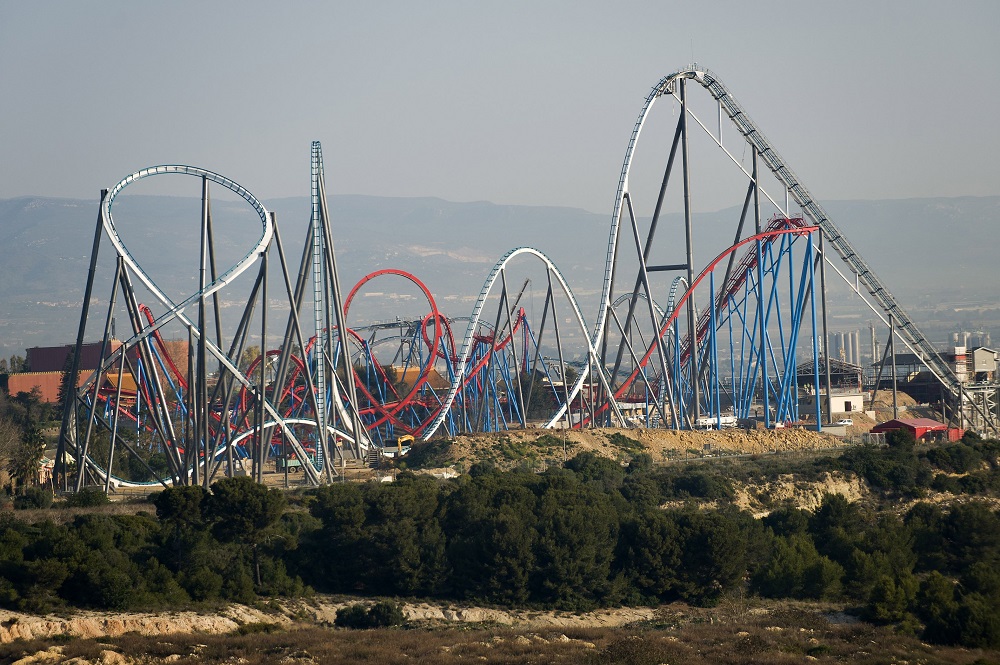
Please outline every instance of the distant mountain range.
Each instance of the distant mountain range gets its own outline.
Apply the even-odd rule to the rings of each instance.
[[[493,263],[510,248],[526,245],[540,249],[552,258],[583,303],[588,322],[593,321],[604,270],[611,216],[572,208],[501,205],[486,202],[458,203],[432,198],[389,198],[343,195],[330,198],[341,283],[345,292],[365,274],[390,267],[409,271],[426,283],[443,311],[450,316],[467,316]],[[1000,263],[996,260],[1000,197],[949,198],[830,202],[825,205],[836,223],[921,326],[931,326],[942,339],[949,327],[1000,327],[1000,306],[995,305]],[[75,338],[98,210],[96,201],[37,197],[0,200],[0,357],[23,353],[26,347],[67,343]],[[190,198],[133,195],[115,202],[115,219],[131,252],[167,291],[178,296],[196,289],[199,251],[199,201]],[[253,232],[260,227],[252,210],[241,202],[221,200],[212,202],[220,266],[231,263],[253,244]],[[290,272],[297,271],[310,210],[308,197],[264,201],[276,213]],[[731,241],[740,211],[731,209],[695,215],[696,243],[705,262]],[[387,302],[382,298],[416,291],[398,282],[371,283],[372,298],[360,298],[354,313],[361,321],[391,320],[398,315],[406,316],[405,297]],[[675,213],[662,219],[657,248],[663,263],[683,260],[682,218]],[[103,279],[97,282],[94,299],[108,301],[113,253],[105,238],[100,249]],[[280,312],[280,272],[272,261],[270,300]],[[87,338],[98,339],[103,321],[91,320]],[[540,308],[545,287],[535,282],[529,287]],[[620,246],[634,252],[631,231],[625,227]],[[941,309],[961,309],[960,321],[942,317]],[[273,316],[276,333],[284,322],[284,314]]]

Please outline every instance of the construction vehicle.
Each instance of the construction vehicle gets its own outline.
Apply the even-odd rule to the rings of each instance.
[[[383,455],[392,458],[397,458],[408,452],[415,440],[415,436],[408,434],[397,436],[395,449],[389,447],[383,448]]]

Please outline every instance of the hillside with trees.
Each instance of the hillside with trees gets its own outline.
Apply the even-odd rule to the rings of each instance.
[[[404,471],[391,483],[346,483],[286,494],[243,478],[221,479],[211,489],[177,486],[154,495],[132,515],[79,507],[107,502],[102,492],[91,489],[62,501],[78,507],[0,514],[0,606],[38,614],[75,607],[110,610],[187,608],[273,597],[293,598],[317,592],[373,597],[442,599],[495,606],[576,611],[625,605],[646,606],[680,602],[707,608],[734,596],[821,601],[839,605],[870,624],[887,625],[931,643],[1000,649],[1000,514],[995,507],[1000,485],[1000,442],[967,437],[961,444],[919,448],[904,436],[893,436],[887,447],[854,447],[839,455],[654,465],[647,455],[637,454],[627,466],[585,451],[546,472],[500,471],[488,463],[474,466],[469,473],[448,482]],[[830,494],[813,513],[782,503],[760,519],[731,505],[734,482],[764,482],[784,473],[806,478],[833,471],[857,474],[871,487],[871,500],[852,503]],[[925,500],[942,492],[953,498],[950,504]]]

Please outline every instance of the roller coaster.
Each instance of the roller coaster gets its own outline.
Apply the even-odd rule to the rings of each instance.
[[[923,363],[953,397],[958,417],[977,416],[985,429],[997,429],[989,405],[977,402],[716,75],[693,65],[663,78],[652,88],[633,127],[616,192],[597,318],[590,327],[566,277],[542,250],[520,246],[505,253],[491,269],[468,317],[447,317],[419,277],[400,269],[377,270],[363,277],[344,297],[341,287],[319,142],[311,146],[311,214],[297,271],[287,262],[276,220],[248,190],[222,175],[192,166],[162,165],[137,171],[102,193],[70,381],[75,385],[97,277],[99,245],[106,236],[116,256],[103,325],[101,363],[65,402],[55,472],[64,488],[210,484],[215,476],[247,474],[261,481],[265,470],[299,472],[310,485],[333,482],[347,470],[399,449],[400,441],[529,427],[559,428],[606,427],[723,428],[745,419],[773,428],[796,422],[821,430],[825,414],[819,392],[830,394],[830,364],[826,354],[828,265]],[[201,186],[200,249],[195,291],[178,299],[171,299],[129,251],[112,216],[115,198],[136,181],[168,175],[196,178]],[[733,168],[742,205],[733,230],[707,261],[696,259],[691,152],[696,137]],[[424,298],[423,314],[381,323],[350,325],[351,304],[374,280],[405,280]],[[251,208],[255,222],[248,248],[230,267],[218,266],[210,187],[223,187]],[[641,137],[659,100],[669,100],[675,119],[660,178],[635,165]],[[540,316],[529,317],[514,289],[528,269],[544,276],[544,303]],[[226,328],[221,294],[238,282],[247,287],[236,326]],[[288,307],[283,336],[268,338],[268,319],[275,300]],[[124,310],[129,324],[128,339],[115,340],[114,313]],[[160,333],[168,327],[186,330],[187,344],[169,344]],[[268,282],[268,264],[277,260],[282,278],[276,288]],[[643,145],[641,164],[659,161],[664,155]],[[681,229],[656,236],[669,222],[671,205]],[[812,367],[812,379],[800,385],[802,362]],[[259,332],[261,351],[254,356],[248,341]],[[567,343],[567,324],[582,342]],[[805,394],[811,394],[810,409],[799,408]]]

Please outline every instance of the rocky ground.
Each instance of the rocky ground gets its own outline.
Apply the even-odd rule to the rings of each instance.
[[[81,638],[118,637],[127,634],[151,636],[179,633],[226,634],[248,625],[272,624],[285,629],[308,624],[333,626],[337,610],[359,600],[320,595],[307,600],[275,601],[257,606],[229,605],[215,612],[115,613],[80,611],[65,615],[34,615],[0,610],[0,643],[6,644],[14,641],[64,637]],[[506,610],[469,606],[416,602],[401,604],[408,622],[426,627],[450,625],[494,624],[529,629],[544,629],[562,627],[614,627],[652,618],[656,612],[650,608],[625,608],[601,610],[585,613],[569,613],[552,611]]]
[[[159,615],[79,613],[68,617],[38,617],[3,612],[0,636],[0,663],[20,665],[158,665],[162,663],[308,664],[313,663],[513,663],[775,663],[809,662],[982,664],[998,662],[996,652],[930,646],[907,636],[857,622],[838,606],[817,603],[771,602],[732,595],[713,608],[695,608],[678,604],[655,608],[617,609],[586,613],[516,611],[429,603],[405,603],[406,624],[402,629],[354,630],[332,628],[337,609],[348,602],[345,598],[322,597],[250,607],[230,606],[213,613],[179,612]]]

